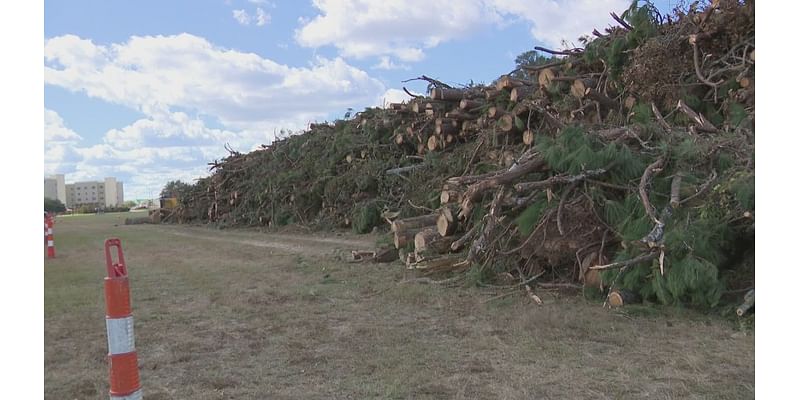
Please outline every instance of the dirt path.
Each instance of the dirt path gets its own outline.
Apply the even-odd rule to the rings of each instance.
[[[374,248],[375,244],[374,236],[362,235],[355,237],[340,233],[333,237],[327,237],[312,233],[304,235],[271,232],[267,233],[262,233],[250,231],[215,231],[201,227],[190,227],[162,225],[151,228],[168,234],[207,241],[222,242],[275,249],[293,254],[323,256],[329,256],[338,251],[363,250]]]
[[[680,398],[685,399],[737,399],[754,397],[754,334],[720,318],[678,310],[645,308],[610,311],[579,296],[540,290],[544,305],[536,306],[521,293],[490,302],[496,291],[402,283],[408,276],[400,264],[349,264],[336,261],[336,251],[374,246],[374,237],[273,234],[166,226],[124,226],[119,223],[124,215],[66,219],[57,223],[58,257],[45,263],[45,399],[107,399],[108,384],[102,279],[104,272],[102,240],[112,235],[121,238],[129,268],[141,378],[146,399],[590,399]]]

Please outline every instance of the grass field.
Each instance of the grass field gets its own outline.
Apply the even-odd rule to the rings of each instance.
[[[674,310],[610,311],[595,302],[551,292],[540,292],[544,305],[538,307],[521,295],[487,302],[496,292],[473,288],[443,288],[436,285],[400,282],[408,277],[400,264],[349,264],[338,260],[347,250],[372,247],[376,236],[271,234],[248,231],[218,231],[199,227],[123,225],[126,214],[59,217],[55,226],[57,258],[45,261],[45,397],[49,399],[108,399],[103,292],[104,262],[103,239],[121,237],[129,270],[141,378],[146,399],[539,399],[737,399],[754,397],[754,334],[719,318]]]

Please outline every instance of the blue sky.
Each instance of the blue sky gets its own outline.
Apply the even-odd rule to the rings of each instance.
[[[461,1],[407,0],[400,2],[341,0],[292,1],[240,0],[179,1],[49,1],[45,2],[44,86],[45,104],[45,174],[66,173],[68,182],[114,176],[125,182],[127,199],[155,196],[166,181],[174,179],[189,181],[207,174],[207,162],[225,156],[224,143],[244,152],[271,141],[281,130],[300,131],[310,122],[340,118],[346,111],[405,99],[402,88],[423,92],[424,84],[400,82],[424,74],[452,84],[490,81],[514,68],[515,56],[538,45],[562,49],[562,38],[577,44],[578,36],[613,24],[609,11],[622,12],[630,2],[623,0],[465,0]],[[671,1],[655,2],[663,12],[671,8]]]

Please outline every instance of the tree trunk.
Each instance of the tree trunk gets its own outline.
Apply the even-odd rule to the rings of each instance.
[[[749,290],[744,297],[744,301],[736,310],[736,314],[740,317],[744,316],[750,309],[754,307],[755,303],[754,302],[754,289]]]
[[[597,83],[592,79],[586,79],[575,79],[572,83],[570,88],[570,92],[572,96],[580,99],[584,97],[588,88],[593,88]]]
[[[515,102],[519,102],[526,98],[530,97],[535,91],[535,87],[523,85],[522,86],[518,86],[511,90],[510,97],[509,96],[510,101]]]
[[[441,236],[435,228],[429,228],[420,231],[414,236],[415,252],[420,253],[427,251],[432,251],[441,254],[449,252],[451,243],[455,240],[450,236]]]
[[[545,68],[540,70],[538,74],[538,82],[540,86],[544,87],[548,87],[553,80],[556,76],[556,71],[552,68]]]
[[[439,100],[452,101],[459,101],[464,98],[464,91],[458,89],[438,88],[434,88],[431,92],[431,98]]]
[[[641,302],[641,298],[635,293],[625,289],[614,289],[608,296],[608,304],[612,307],[620,307]]]
[[[428,226],[435,225],[438,218],[438,214],[429,214],[420,216],[396,220],[391,223],[391,231],[396,232],[399,230],[404,230],[418,228]]]
[[[459,104],[460,109],[465,111],[469,111],[482,106],[484,105],[484,102],[476,100],[474,100],[462,99]]]
[[[451,235],[456,231],[457,225],[457,220],[454,216],[451,209],[447,207],[443,207],[440,211],[437,221],[437,231],[440,236],[445,237]]]
[[[491,106],[487,111],[487,117],[491,119],[496,120],[506,114],[506,111],[505,111],[500,108],[496,106]]]
[[[497,125],[500,131],[507,133],[517,132],[520,130],[517,126],[516,121],[517,117],[512,114],[507,114],[502,116],[499,120]]]
[[[409,244],[414,242],[415,236],[417,233],[425,229],[435,229],[435,225],[429,225],[425,226],[410,228],[405,227],[394,231],[394,242],[395,248],[399,249],[405,247]]]
[[[533,145],[535,136],[534,132],[532,130],[528,129],[523,132],[523,143],[526,145]]]
[[[498,90],[508,89],[512,89],[516,87],[524,85],[523,81],[513,78],[508,75],[502,75],[496,83],[495,88]]]

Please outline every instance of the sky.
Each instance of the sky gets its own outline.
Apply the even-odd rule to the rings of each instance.
[[[242,153],[306,128],[310,123],[341,118],[348,112],[408,99],[402,87],[419,94],[425,91],[424,82],[401,82],[424,74],[453,85],[488,83],[515,68],[514,57],[539,45],[556,49],[579,46],[578,37],[614,24],[608,12],[622,13],[631,3],[626,0],[405,0],[400,2],[355,0],[282,1],[276,0],[131,1],[47,0],[44,9],[44,174],[64,173],[68,183],[114,177],[124,182],[126,200],[156,197],[166,182],[178,179],[189,182],[208,174],[208,163],[226,156],[225,144]],[[662,13],[671,10],[676,1],[655,1]]]

